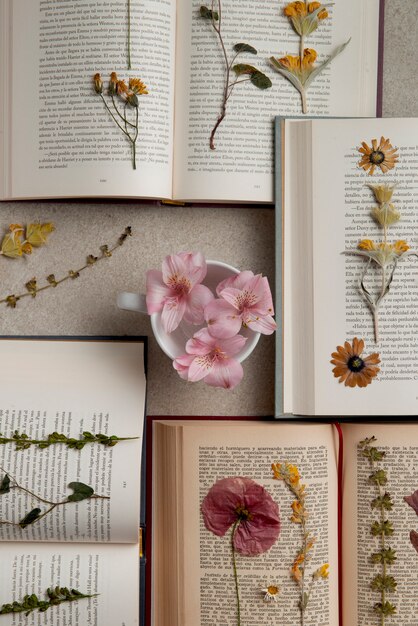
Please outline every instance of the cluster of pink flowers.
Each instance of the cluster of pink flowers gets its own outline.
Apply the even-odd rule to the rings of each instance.
[[[267,278],[249,271],[244,271],[221,282],[216,289],[216,296],[202,283],[207,273],[206,261],[201,253],[182,252],[164,258],[161,271],[153,270],[147,271],[147,306],[149,314],[160,313],[163,326],[166,333],[172,333],[183,319],[190,324],[201,325],[206,323],[206,327],[198,330],[185,346],[186,353],[174,360],[173,365],[183,379],[192,382],[202,380],[209,385],[231,389],[239,383],[243,376],[242,366],[234,356],[238,354],[248,340],[239,333],[242,327],[247,327],[256,332],[271,334],[276,330],[272,297]]]

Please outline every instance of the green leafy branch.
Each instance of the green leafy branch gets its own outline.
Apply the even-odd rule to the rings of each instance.
[[[396,552],[387,543],[387,537],[393,536],[394,530],[393,524],[387,517],[387,512],[392,510],[393,506],[392,498],[385,488],[388,481],[386,471],[377,465],[384,459],[386,453],[372,445],[377,439],[373,436],[364,440],[359,443],[362,456],[368,459],[372,472],[369,476],[369,483],[375,486],[378,495],[371,501],[371,508],[379,513],[379,519],[373,521],[371,528],[372,535],[379,539],[380,547],[378,551],[374,552],[371,556],[372,564],[381,566],[381,572],[374,577],[370,585],[372,590],[380,594],[380,601],[374,605],[374,612],[380,616],[380,626],[385,626],[386,618],[396,613],[396,606],[387,599],[387,595],[396,591],[397,583],[394,577],[388,573],[388,569],[396,559]]]
[[[14,443],[16,450],[25,450],[33,446],[43,449],[47,448],[52,445],[63,444],[69,449],[82,450],[86,445],[96,443],[100,444],[107,447],[114,447],[118,442],[138,439],[138,437],[118,437],[114,435],[109,436],[102,433],[95,434],[87,431],[83,432],[81,437],[77,438],[69,437],[63,434],[56,432],[51,433],[44,439],[32,439],[26,434],[15,430],[11,437],[5,437],[0,432],[0,444]]]
[[[18,295],[12,294],[0,299],[0,304],[5,303],[9,307],[16,308],[18,301],[24,298],[29,297],[35,298],[39,293],[51,288],[55,288],[69,280],[74,280],[78,278],[82,272],[99,262],[112,256],[114,251],[124,244],[128,236],[132,236],[132,229],[128,226],[120,236],[114,246],[110,248],[107,244],[100,246],[100,254],[96,256],[89,254],[84,265],[76,270],[71,269],[64,277],[57,279],[53,273],[46,277],[46,285],[39,286],[36,277],[33,278],[25,284],[26,292]]]
[[[100,594],[84,594],[77,590],[64,587],[57,586],[54,588],[48,588],[46,592],[47,600],[42,600],[35,594],[25,595],[21,602],[15,601],[11,603],[3,604],[0,609],[0,615],[23,613],[27,616],[34,611],[45,612],[50,608],[61,604],[65,602],[72,602],[87,598],[93,598]]]
[[[5,472],[3,478],[0,483],[0,496],[8,494],[13,490],[21,491],[33,498],[37,499],[41,503],[48,505],[49,508],[43,511],[41,508],[37,507],[31,510],[18,522],[7,521],[0,519],[0,525],[3,524],[13,526],[17,526],[23,529],[32,524],[39,521],[59,506],[64,506],[70,503],[77,503],[87,499],[93,499],[110,500],[111,497],[95,494],[93,488],[81,482],[72,482],[68,484],[68,488],[73,492],[63,500],[57,502],[45,499],[19,484],[9,473]]]
[[[243,53],[248,53],[253,55],[257,55],[257,50],[252,46],[246,43],[238,43],[233,46],[234,54],[230,61],[226,48],[221,29],[222,27],[222,7],[221,0],[212,0],[211,10],[205,6],[200,6],[200,16],[209,22],[219,40],[224,60],[225,69],[224,78],[224,84],[221,108],[220,113],[210,135],[210,149],[215,150],[214,138],[218,128],[226,116],[227,104],[236,86],[245,82],[250,82],[259,89],[264,90],[272,86],[271,80],[263,73],[254,66],[246,64],[234,64],[238,56]],[[235,72],[235,77],[230,73]]]

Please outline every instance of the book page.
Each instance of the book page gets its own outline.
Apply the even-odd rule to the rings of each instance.
[[[258,55],[244,54],[239,56],[237,63],[249,63],[269,76],[273,84],[272,88],[261,91],[251,84],[237,85],[228,103],[226,116],[216,133],[215,150],[209,149],[209,137],[221,110],[225,64],[221,46],[209,20],[200,17],[201,0],[178,0],[176,77],[174,198],[189,200],[197,199],[266,202],[273,202],[273,119],[275,115],[301,115],[300,93],[270,65],[269,58],[273,56],[280,58],[287,54],[297,55],[300,40],[282,11],[287,2],[251,0],[243,4],[228,0],[222,0],[222,31],[228,59],[232,60],[235,43],[244,42],[256,48]],[[334,48],[351,39],[349,46],[311,85],[308,95],[308,114],[321,116],[336,115],[350,116],[375,115],[378,43],[378,1],[352,0],[333,4],[330,15],[308,39],[306,45],[318,51],[318,61],[324,61]]]
[[[131,0],[131,48],[132,70],[127,70],[128,16],[126,0],[85,0],[81,3],[76,0],[7,0],[9,22],[2,27],[11,30],[11,62],[8,87],[11,91],[11,104],[5,123],[11,127],[11,175],[6,182],[5,196],[10,198],[84,196],[171,197],[172,185],[172,170],[175,22],[175,3],[170,0]],[[115,118],[124,126],[107,94],[108,79],[114,70],[120,79],[139,78],[147,85],[148,95],[139,95],[139,132],[136,144],[136,171],[132,165],[132,145],[121,129],[117,127],[105,105],[93,87],[93,75],[99,72],[104,82],[103,95]],[[128,122],[135,124],[135,110],[116,98],[121,114],[128,110]],[[22,97],[22,76],[25,76],[25,97]]]
[[[178,458],[183,460],[183,475],[181,486],[183,508],[179,516],[180,552],[179,570],[181,574],[184,602],[177,622],[183,626],[199,626],[205,624],[221,624],[232,626],[236,623],[236,604],[230,546],[231,534],[229,530],[224,537],[216,536],[205,528],[200,508],[202,501],[214,483],[221,478],[236,476],[248,477],[265,487],[280,508],[281,530],[278,540],[269,551],[254,557],[247,557],[237,554],[237,567],[240,591],[242,623],[253,626],[263,623],[298,623],[300,617],[298,607],[300,589],[290,575],[290,570],[302,544],[301,527],[291,522],[293,496],[282,480],[274,480],[271,468],[272,462],[288,462],[298,466],[302,483],[306,484],[306,507],[310,513],[308,527],[316,538],[315,547],[307,567],[307,580],[316,569],[326,562],[330,564],[330,576],[328,580],[321,580],[314,586],[305,619],[306,626],[323,626],[338,623],[337,507],[336,454],[331,426],[286,426],[282,424],[201,422],[184,424],[181,431],[182,445]],[[279,585],[280,593],[277,602],[264,602],[262,590],[270,585]],[[154,607],[159,605],[158,588],[154,594]]]
[[[376,487],[367,481],[372,472],[369,460],[363,457],[358,449],[358,443],[366,437],[377,436],[377,441],[374,445],[385,452],[386,456],[377,466],[386,470],[388,481],[384,488],[391,496],[394,505],[391,511],[386,511],[386,518],[393,522],[394,534],[386,538],[386,545],[396,551],[396,561],[387,568],[387,575],[394,577],[397,583],[396,593],[386,593],[386,600],[396,605],[396,615],[387,618],[387,624],[395,623],[404,626],[415,626],[417,621],[418,554],[410,542],[410,530],[418,531],[418,517],[412,508],[403,500],[404,496],[409,496],[418,489],[418,424],[393,425],[387,424],[343,425],[345,465],[344,476],[343,541],[344,626],[372,626],[380,624],[380,617],[373,612],[374,604],[381,601],[381,594],[371,590],[370,583],[375,576],[382,573],[382,566],[371,564],[371,554],[378,551],[380,547],[378,538],[373,538],[370,527],[374,520],[379,518],[379,512],[371,508],[370,503],[377,495]]]
[[[0,541],[31,541],[138,542],[140,499],[140,472],[145,392],[143,344],[139,342],[107,341],[37,341],[12,339],[0,341],[0,434],[0,482],[6,473],[11,479],[11,492],[0,495]],[[78,440],[84,432],[136,438],[120,442],[110,447],[97,442],[85,445],[80,451],[63,444],[55,444],[43,449],[34,443],[26,449],[16,449],[16,443],[1,441],[25,434],[29,440],[42,442],[56,432]],[[75,481],[93,488],[95,497],[62,504],[74,491],[67,486]],[[19,524],[30,511],[38,508],[41,518],[23,528]]]
[[[33,611],[28,618],[24,613],[0,615],[2,626],[22,626],[29,623],[34,626],[87,626],[137,626],[139,622],[139,604],[138,547],[122,545],[108,546],[67,545],[57,544],[29,546],[0,544],[0,546],[0,607],[15,601],[21,603],[25,595],[36,594],[40,600],[47,600],[46,590],[58,586],[76,590],[87,595],[97,594],[96,597],[67,602],[48,608],[45,612]]]
[[[368,262],[363,257],[341,254],[345,250],[356,250],[360,240],[369,239],[377,243],[384,240],[383,229],[372,219],[371,210],[377,205],[369,184],[398,184],[391,199],[402,218],[387,229],[388,243],[405,240],[412,251],[418,249],[417,225],[418,183],[416,173],[418,158],[418,121],[410,119],[364,120],[316,120],[312,122],[313,225],[314,337],[315,410],[317,414],[378,415],[416,415],[418,411],[417,375],[418,331],[418,260],[413,255],[399,261],[388,293],[380,303],[378,327],[379,331],[378,344],[375,340],[372,314],[358,287]],[[334,378],[330,361],[332,352],[355,336],[365,340],[364,357],[376,352],[380,354],[380,372],[370,385],[362,389],[345,387]],[[364,140],[370,147],[373,137],[379,142],[382,135],[398,148],[399,162],[384,175],[379,168],[371,177],[358,164],[362,156],[357,150]],[[365,281],[366,287],[375,299],[381,290],[382,272],[371,266]]]

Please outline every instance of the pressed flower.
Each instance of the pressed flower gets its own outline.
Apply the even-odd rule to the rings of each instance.
[[[228,529],[236,525],[233,540],[233,545],[236,551],[245,556],[256,556],[269,550],[279,537],[281,525],[278,505],[274,501],[265,488],[249,478],[237,477],[229,477],[217,481],[211,488],[203,501],[201,509],[206,528],[218,536],[224,536]]]
[[[287,463],[279,463],[275,464],[272,464],[272,468],[274,475],[274,479],[284,480],[288,482],[293,486],[298,485],[300,478],[300,474],[298,469],[296,465]]]
[[[329,564],[325,563],[313,573],[314,578],[320,578],[327,579],[329,576]]]
[[[370,184],[369,187],[373,191],[376,201],[380,204],[387,203],[391,201],[396,184],[391,185],[384,183],[382,184]]]
[[[148,94],[147,88],[143,81],[138,78],[130,78],[129,81],[129,89],[134,93],[138,95],[143,95]]]
[[[103,81],[102,81],[100,73],[96,73],[93,78],[94,88],[96,92],[96,93],[101,94],[103,90]]]
[[[212,386],[232,389],[241,382],[243,375],[242,365],[233,357],[243,348],[247,340],[244,336],[239,335],[226,339],[215,338],[209,334],[207,329],[203,328],[194,335],[186,344],[186,354],[176,358],[173,362],[173,367],[177,370],[180,377],[191,382],[201,380]]]
[[[117,94],[123,98],[127,98],[126,97],[129,91],[128,87],[125,82],[124,80],[118,80],[116,84],[116,90]]]
[[[325,7],[321,9],[321,2],[311,2],[307,3],[300,1],[295,1],[285,6],[283,10],[285,16],[289,17],[295,31],[300,35],[307,36],[313,32],[318,28],[319,21],[328,18],[328,12]]]
[[[332,352],[332,357],[331,364],[335,365],[333,372],[334,376],[339,379],[340,383],[344,382],[345,386],[353,387],[357,386],[362,387],[367,387],[377,375],[380,369],[377,365],[380,363],[379,353],[373,353],[367,357],[362,356],[364,349],[364,341],[360,339],[354,338],[351,345],[347,340],[343,346],[337,346],[337,352]]]
[[[381,227],[386,228],[400,220],[400,212],[396,209],[392,203],[386,202],[377,207],[374,207],[371,212],[373,218]]]
[[[398,240],[391,244],[383,242],[377,243],[369,239],[364,239],[359,242],[358,247],[359,251],[363,252],[356,252],[373,260],[382,267],[385,267],[389,264],[394,262],[407,253],[410,248],[405,240]],[[350,254],[356,254],[354,250]]]
[[[118,80],[116,72],[112,72],[110,76],[109,84],[108,87],[109,95],[115,95],[117,92],[117,86]]]
[[[146,298],[147,307],[149,315],[162,311],[162,323],[166,333],[171,333],[177,328],[182,319],[191,324],[201,324],[204,320],[204,310],[207,305],[214,297],[211,291],[205,286],[200,284],[206,276],[207,268],[206,261],[201,253],[180,252],[180,253],[166,257],[162,264],[162,271],[154,270],[147,271],[146,284],[147,291]]]
[[[244,271],[221,282],[218,286],[216,291],[220,299],[213,300],[206,306],[204,314],[211,336],[222,338],[230,338],[237,334],[243,326],[264,334],[271,334],[276,330],[277,326],[272,316],[274,311],[272,298],[268,280],[260,274],[255,276],[252,271]]]
[[[384,173],[394,168],[397,162],[399,157],[397,153],[397,149],[392,146],[389,139],[386,139],[382,136],[378,145],[377,139],[372,139],[372,144],[370,148],[366,142],[362,142],[362,146],[358,150],[363,155],[358,165],[363,168],[369,175],[373,175],[377,167],[380,168],[381,172]]]
[[[44,245],[46,243],[48,235],[56,229],[52,223],[33,223],[27,225],[26,232],[26,239],[28,243],[32,246],[37,247]]]
[[[272,601],[277,602],[279,593],[280,593],[280,588],[276,585],[269,585],[269,586],[261,590],[261,591],[264,595],[264,601],[268,602]]]
[[[418,490],[417,490],[409,496],[404,496],[404,500],[415,512],[418,516]]]
[[[22,246],[22,242],[21,235],[22,231],[19,229],[15,229],[5,235],[2,241],[1,248],[1,254],[7,257],[12,258],[16,258],[21,257],[23,253]]]
[[[417,552],[418,552],[418,534],[416,531],[412,530],[411,529],[410,535],[410,539],[411,543]]]

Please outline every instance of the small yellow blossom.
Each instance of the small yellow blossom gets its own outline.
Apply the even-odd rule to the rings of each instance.
[[[376,200],[379,204],[388,203],[392,198],[393,193],[396,185],[383,184],[378,184],[374,185],[370,184],[369,187],[373,192]]]
[[[271,601],[277,602],[278,596],[280,592],[280,588],[276,585],[269,585],[269,586],[261,590],[264,595],[264,601],[268,602]]]
[[[46,243],[48,235],[56,229],[52,223],[33,223],[27,225],[26,232],[26,239],[32,246],[37,247],[44,245]]]
[[[361,240],[358,245],[358,248],[362,250],[376,250],[376,247],[373,241],[369,239],[363,239],[365,240]]]
[[[129,81],[129,89],[134,93],[137,95],[143,95],[148,94],[147,88],[145,84],[140,79],[136,78],[130,78]]]
[[[316,579],[320,578],[327,579],[329,576],[329,563],[325,563],[319,568],[314,572],[313,577]]]

